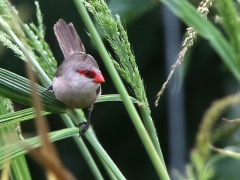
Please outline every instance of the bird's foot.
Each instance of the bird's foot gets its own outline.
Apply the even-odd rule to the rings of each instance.
[[[83,135],[85,131],[89,128],[90,124],[90,121],[87,121],[85,122],[80,123],[76,126],[81,127],[79,126],[85,125],[83,127],[79,132],[79,136],[77,137],[81,137],[81,135]]]
[[[47,91],[53,90],[53,89],[52,85],[48,87],[41,93],[45,93]]]

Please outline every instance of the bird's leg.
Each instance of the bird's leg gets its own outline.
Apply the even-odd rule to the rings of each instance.
[[[86,122],[79,123],[78,126],[78,127],[82,125],[84,125],[82,129],[79,133],[79,137],[89,128],[90,124],[90,119],[93,108],[93,105],[91,105],[88,109],[88,118]]]

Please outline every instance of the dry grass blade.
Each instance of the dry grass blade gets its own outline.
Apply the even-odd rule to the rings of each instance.
[[[42,144],[42,146],[38,152],[36,151],[32,151],[31,153],[35,160],[44,166],[48,179],[51,179],[52,176],[55,176],[56,179],[66,179],[66,180],[70,179],[75,179],[68,170],[64,168],[57,154],[55,147],[50,141],[48,136],[49,128],[46,122],[46,120],[44,116],[42,116],[42,105],[41,100],[38,94],[37,95],[37,90],[35,82],[36,82],[36,77],[32,69],[31,68],[29,63],[26,63],[27,74],[31,82],[30,87],[31,87],[32,95],[33,106],[35,109],[35,113],[36,119],[35,121],[37,130],[41,140]]]
[[[7,157],[4,161],[4,169],[3,167],[0,179],[3,180],[9,180],[10,179],[9,175],[10,169],[10,159],[8,158]]]
[[[52,155],[52,154],[45,152],[47,151],[41,152],[36,149],[27,149],[29,150],[29,154],[41,165],[46,169],[48,176],[49,179],[52,179],[49,177],[54,177],[54,179],[69,180],[75,180],[75,177],[70,173],[69,172],[65,167],[63,167],[61,163],[55,163],[57,162],[53,160]]]

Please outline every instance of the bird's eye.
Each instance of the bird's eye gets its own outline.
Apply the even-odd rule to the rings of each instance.
[[[78,73],[85,76],[86,77],[91,78],[91,79],[95,77],[96,73],[94,71],[88,70],[77,70]]]
[[[85,73],[85,75],[89,76],[91,74],[90,71],[86,70]]]

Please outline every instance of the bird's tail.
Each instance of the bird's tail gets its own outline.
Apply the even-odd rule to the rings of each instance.
[[[57,38],[57,40],[59,44],[65,58],[65,59],[71,55],[75,53],[77,53],[81,52],[86,53],[84,46],[75,29],[72,23],[71,23],[67,25],[65,21],[61,19],[59,19],[59,20],[54,26],[54,32]]]

